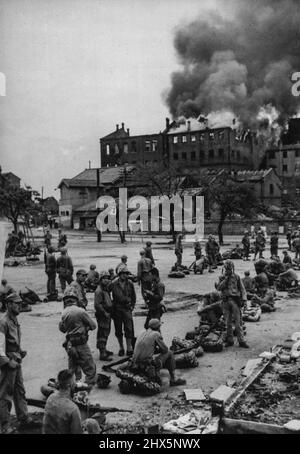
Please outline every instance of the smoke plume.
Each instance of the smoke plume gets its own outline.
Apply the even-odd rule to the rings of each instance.
[[[171,87],[166,96],[166,102],[173,117],[197,117],[201,114],[220,117],[224,114],[224,120],[236,116],[244,128],[254,128],[267,131],[278,130],[287,118],[299,113],[300,99],[291,94],[291,75],[300,69],[300,0],[219,0],[217,10],[201,12],[201,17],[189,24],[176,29],[174,43],[182,68],[171,75]]]

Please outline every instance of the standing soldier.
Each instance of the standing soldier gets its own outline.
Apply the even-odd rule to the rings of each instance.
[[[145,290],[146,301],[148,308],[148,312],[146,320],[144,327],[148,330],[149,325],[149,321],[154,318],[160,320],[162,315],[166,310],[164,304],[163,306],[162,302],[165,292],[165,286],[160,280],[159,272],[157,268],[153,268],[151,271],[152,277],[152,282],[150,290]]]
[[[213,237],[214,251],[213,258],[214,256],[214,263],[213,268],[217,268],[217,263],[223,258],[221,257],[220,256],[220,246],[215,237]]]
[[[88,304],[88,299],[87,301],[86,293],[84,288],[84,284],[87,277],[87,272],[83,269],[81,269],[77,271],[76,276],[76,280],[71,283],[69,287],[73,289],[73,290],[76,294],[78,299],[78,303],[77,303],[79,307],[86,308]]]
[[[182,243],[182,234],[178,234],[176,238],[175,247],[175,254],[177,258],[176,266],[179,267],[183,266],[182,265],[183,248]]]
[[[270,240],[270,250],[271,258],[274,257],[278,257],[278,243],[279,239],[278,236],[278,232],[272,232]]]
[[[246,230],[242,239],[242,241],[244,252],[244,260],[248,261],[249,260],[250,248],[250,238],[248,230]]]
[[[106,350],[107,340],[111,330],[111,321],[112,303],[109,290],[111,282],[110,280],[110,276],[108,272],[103,272],[100,276],[99,284],[95,292],[94,299],[94,305],[96,318],[98,326],[97,337],[97,347],[100,353],[99,359],[104,361],[109,360],[111,355],[113,355],[113,352]]]
[[[212,267],[215,266],[215,260],[214,256],[215,250],[215,246],[214,242],[213,237],[212,235],[209,235],[208,240],[205,246],[206,255],[208,260],[209,270],[207,270],[211,273],[213,273]]]
[[[288,228],[287,235],[286,233],[286,237],[288,244],[288,250],[291,251],[292,249],[292,232],[291,228]]]
[[[45,234],[44,237],[44,244],[48,250],[51,245],[52,236],[49,229],[47,229]]]
[[[96,381],[96,366],[90,349],[88,343],[88,331],[96,329],[96,324],[82,307],[78,307],[78,297],[76,291],[70,287],[66,290],[63,299],[65,308],[62,314],[62,318],[59,324],[59,328],[61,332],[66,333],[66,340],[63,345],[67,352],[69,365],[68,367],[75,375],[77,380],[80,380],[82,376],[81,369],[86,376],[85,382],[90,385],[94,385]]]
[[[217,290],[222,293],[223,305],[223,310],[226,326],[226,346],[230,346],[234,345],[232,323],[234,323],[237,335],[239,346],[243,348],[250,348],[245,341],[242,327],[241,308],[247,300],[246,292],[243,284],[239,276],[234,271],[234,263],[230,260],[226,260],[224,267],[224,275],[221,276],[219,282],[216,286]]]
[[[126,255],[122,255],[121,257],[121,261],[117,266],[115,270],[116,275],[118,275],[121,268],[127,268],[127,263],[128,257]]]
[[[13,400],[17,418],[20,424],[19,427],[25,427],[32,424],[31,417],[29,419],[22,373],[22,359],[26,356],[26,352],[21,349],[21,335],[20,326],[17,319],[21,309],[22,300],[16,293],[12,293],[7,298],[7,312],[0,321],[0,366],[1,370],[0,377],[0,434],[12,433],[13,429],[10,424],[10,412]]]
[[[59,249],[66,246],[67,242],[67,238],[66,234],[63,234],[61,229],[59,227],[58,232],[58,249]]]
[[[259,259],[263,258],[263,252],[265,248],[265,241],[266,243],[265,237],[262,231],[259,231],[257,234],[255,241],[255,247],[254,262],[256,259],[257,254],[259,254]]]
[[[202,251],[201,244],[199,240],[196,240],[194,243],[194,249],[195,261],[196,261],[200,260],[202,255]],[[155,318],[157,317],[152,317]]]
[[[129,271],[124,268],[119,271],[119,277],[112,284],[113,314],[115,329],[115,333],[120,347],[119,356],[124,356],[123,331],[123,327],[125,336],[127,348],[126,355],[132,355],[133,347],[134,330],[132,313],[136,303],[136,296],[134,286],[132,282],[128,278]]]
[[[146,258],[149,258],[151,261],[153,266],[155,266],[155,262],[152,251],[152,243],[151,241],[147,241],[146,244],[145,251],[146,255],[145,253]]]
[[[73,280],[73,264],[71,258],[68,256],[66,248],[61,248],[60,250],[61,254],[58,258],[56,264],[56,268],[60,283],[62,292],[64,292],[66,288],[66,282],[69,286]]]
[[[141,287],[141,291],[144,301],[146,301],[145,294],[145,290],[150,290],[152,279],[151,271],[153,267],[153,266],[152,262],[150,258],[146,258],[146,253],[144,249],[140,251],[140,254],[141,258],[139,261],[137,267],[137,279],[138,283]]]
[[[51,245],[48,249],[48,253],[45,253],[45,271],[47,275],[48,278],[47,283],[47,296],[50,300],[57,297],[56,282],[56,259],[54,253],[54,249]]]
[[[293,248],[295,252],[295,256],[294,258],[296,261],[299,257],[300,259],[300,236],[298,232],[296,232],[295,237],[292,243]]]

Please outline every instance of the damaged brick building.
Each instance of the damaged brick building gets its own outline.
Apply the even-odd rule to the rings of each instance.
[[[262,148],[258,142],[255,134],[248,131],[239,134],[234,124],[230,127],[208,128],[206,123],[193,119],[178,123],[167,118],[164,131],[154,134],[131,136],[129,129],[125,129],[123,122],[121,127],[116,124],[116,130],[100,139],[101,166],[107,167],[125,164],[167,163],[180,167],[214,168],[241,169],[250,170],[258,168],[262,153]]]

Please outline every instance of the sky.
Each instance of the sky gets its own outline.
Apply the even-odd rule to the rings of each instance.
[[[0,71],[6,77],[6,96],[0,96],[0,162],[3,172],[12,171],[20,177],[23,183],[39,191],[44,187],[44,196],[54,195],[59,200],[59,190],[55,189],[62,178],[71,178],[89,166],[97,167],[100,163],[99,138],[112,132],[117,124],[125,123],[131,134],[154,133],[163,129],[169,112],[163,100],[163,94],[170,86],[170,74],[179,67],[173,44],[174,28],[198,16],[204,7],[216,7],[213,0],[0,0]]]

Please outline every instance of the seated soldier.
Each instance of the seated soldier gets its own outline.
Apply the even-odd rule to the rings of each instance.
[[[292,259],[290,255],[289,256],[288,251],[284,250],[283,253],[283,264],[292,264]]]
[[[250,299],[255,295],[256,289],[255,279],[250,277],[250,271],[245,271],[244,273],[245,277],[242,280],[243,283],[247,294],[247,299]]]
[[[244,254],[244,252],[242,248],[241,248],[239,244],[237,244],[235,248],[232,251],[232,255],[233,253],[234,255],[236,256],[231,258],[243,258]]]
[[[148,365],[149,365],[154,361],[157,366],[161,369],[165,368],[168,369],[170,376],[170,386],[176,386],[185,385],[186,381],[180,378],[175,379],[175,360],[173,354],[164,343],[162,336],[160,332],[161,322],[157,319],[151,319],[149,322],[149,328],[141,333],[139,337],[137,338],[132,358],[131,367],[135,370],[140,370],[144,372]]]
[[[279,275],[279,274],[285,271],[285,267],[283,263],[278,258],[274,257],[273,257],[272,261],[266,265],[265,269],[264,270],[268,278],[270,286],[271,284],[272,286]]]
[[[262,260],[258,260],[255,264],[255,268],[257,275],[254,279],[255,279],[256,289],[258,295],[265,295],[266,292],[269,287],[269,280],[267,275],[265,271],[266,265],[267,267],[267,263],[266,261],[261,259]]]
[[[198,271],[201,274],[203,274],[204,269],[207,267],[207,259],[204,255],[200,255],[202,256],[200,257],[193,262],[193,270],[196,275]]]
[[[198,315],[199,315],[201,320],[210,324],[215,324],[220,318],[223,314],[222,302],[220,294],[217,292],[210,292],[212,293],[205,294],[202,299],[203,303],[203,307],[197,311]]]
[[[290,264],[286,264],[286,271],[280,274],[276,282],[277,284],[277,288],[283,290],[283,291],[298,286],[298,276],[297,274]]]
[[[262,312],[272,312],[276,310],[275,306],[274,308],[275,302],[275,297],[276,295],[273,289],[267,289],[265,295],[260,297],[256,295],[255,294],[251,301],[252,302],[260,305]]]

